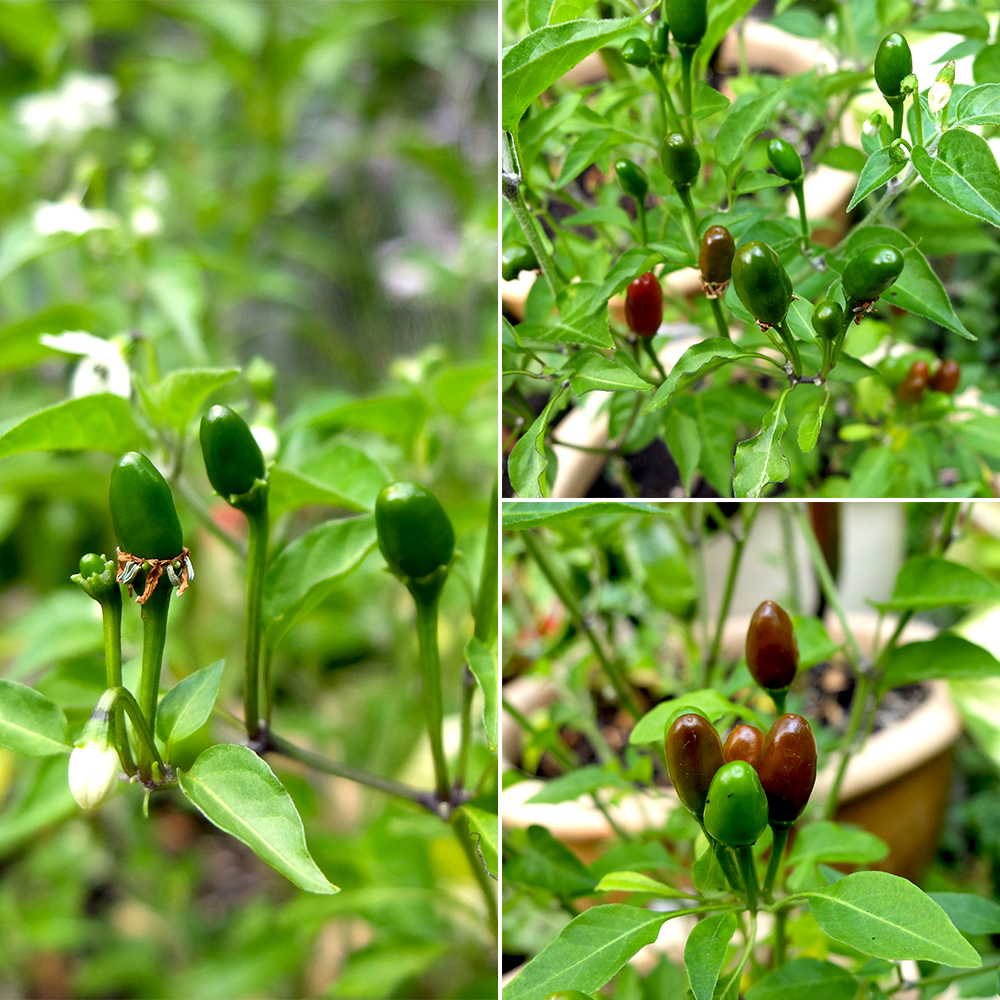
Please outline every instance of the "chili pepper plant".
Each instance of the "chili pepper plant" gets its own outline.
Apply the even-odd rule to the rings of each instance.
[[[976,5],[963,6],[957,18],[931,5],[857,1],[825,5],[779,4],[773,21],[791,50],[804,37],[827,52],[812,69],[789,76],[767,72],[746,52],[748,1],[664,0],[642,5],[621,0],[593,6],[511,0],[505,4],[502,111],[505,278],[533,279],[527,297],[515,300],[504,322],[504,415],[510,487],[519,498],[549,496],[559,468],[555,444],[604,455],[607,481],[594,495],[663,496],[633,477],[637,452],[664,468],[674,493],[757,498],[770,492],[853,497],[990,495],[1000,421],[983,399],[996,390],[992,373],[1000,176],[991,139],[1000,121],[995,29]],[[567,411],[584,407],[608,434],[575,437],[559,431]],[[838,171],[854,174],[848,205],[819,208],[816,203]],[[914,68],[911,46],[946,32],[938,64]],[[735,76],[721,63],[720,45],[728,34],[740,53]]]
[[[899,686],[931,680],[1000,676],[1000,663],[985,648],[948,631],[914,642],[904,632],[915,615],[997,601],[995,582],[948,556],[965,520],[957,502],[922,507],[923,544],[900,567],[890,599],[878,603],[874,647],[863,647],[838,591],[837,512],[830,503],[779,505],[787,538],[802,537],[833,627],[800,604],[804,590],[793,559],[782,592],[766,595],[743,628],[738,651],[723,641],[736,581],[757,573],[744,556],[763,504],[596,502],[504,505],[504,709],[521,748],[517,757],[509,749],[503,783],[516,808],[504,810],[503,875],[505,951],[515,972],[503,991],[506,1000],[606,997],[766,998],[807,995],[882,998],[910,988],[927,991],[958,982],[965,996],[992,996],[998,982],[1000,909],[987,878],[937,866],[925,887],[874,866],[885,859],[890,848],[879,836],[834,818],[850,761],[865,748],[882,697]],[[824,662],[851,676],[853,693],[838,729],[811,717],[804,674]],[[681,917],[692,923],[687,938],[650,951],[665,924]],[[591,815],[577,836],[560,810],[568,806]],[[526,701],[524,679],[533,677],[546,696]],[[705,561],[729,535],[729,560]],[[515,791],[528,778],[539,788],[528,798]],[[721,595],[710,617],[707,594]]]

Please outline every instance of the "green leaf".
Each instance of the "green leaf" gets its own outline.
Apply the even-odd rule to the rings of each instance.
[[[1000,934],[1000,903],[967,893],[947,892],[928,893],[928,895],[943,908],[958,930],[968,934]]]
[[[80,234],[70,233],[43,234],[38,231],[33,218],[10,226],[4,231],[0,246],[0,280],[4,279],[27,262],[63,248],[80,239]]]
[[[878,837],[860,828],[824,820],[804,826],[796,839],[787,864],[795,868],[789,878],[789,888],[796,892],[808,886],[808,882],[817,864],[869,864],[883,860],[889,853],[888,845]]]
[[[329,505],[360,512],[373,510],[379,492],[389,481],[385,473],[365,452],[344,442],[337,442],[332,446],[304,460],[294,469],[276,465],[269,470],[269,506],[273,518],[286,511],[313,504]]]
[[[696,1000],[711,1000],[731,941],[735,933],[737,920],[734,912],[706,916],[692,930],[685,945],[684,962],[692,992]]]
[[[648,247],[631,247],[620,256],[599,286],[594,291],[586,305],[591,310],[604,306],[612,296],[624,290],[628,284],[641,274],[649,270],[651,266],[663,259],[664,255]]]
[[[758,353],[748,351],[729,340],[721,337],[710,337],[687,349],[671,370],[666,380],[660,385],[652,399],[647,403],[644,412],[649,413],[667,404],[675,391],[687,385],[723,364],[733,361],[747,361],[754,358],[772,360]]]
[[[973,78],[976,84],[994,84],[1000,82],[1000,44],[995,43],[983,46],[976,53],[972,67]],[[994,110],[994,116],[998,113]]]
[[[577,395],[596,390],[609,391],[645,391],[651,388],[651,384],[639,376],[630,368],[623,364],[609,359],[597,352],[578,353],[566,367],[565,372],[576,372],[570,376],[572,391]]]
[[[906,165],[906,161],[897,162],[892,159],[887,148],[882,148],[875,151],[867,160],[861,172],[858,183],[847,210],[850,211],[869,194],[884,185],[890,179],[898,174]]]
[[[477,850],[484,866],[495,880],[499,876],[499,817],[470,804],[465,804],[459,808],[466,817],[472,834],[477,837]]]
[[[217,827],[241,841],[262,859],[302,889],[319,894],[334,894],[340,889],[330,883],[309,854],[301,819],[289,794],[265,762],[247,747],[233,744],[218,744],[203,751],[189,770],[177,773],[180,787],[189,800]]]
[[[361,517],[324,522],[297,539],[281,552],[268,571],[264,583],[262,619],[266,624],[265,640],[269,648],[273,648],[298,618],[316,606],[341,579],[357,568],[377,543],[374,516],[366,515]]]
[[[166,745],[178,741],[194,733],[208,721],[218,693],[225,661],[220,660],[211,665],[196,671],[180,681],[164,696],[159,705],[156,717],[156,734]]]
[[[201,270],[192,260],[182,255],[176,255],[168,259],[162,260],[146,270],[145,277],[146,288],[165,318],[176,330],[181,342],[192,360],[203,363],[208,359],[201,331],[202,325],[201,318],[206,306],[206,290]]]
[[[585,895],[593,891],[597,881],[585,866],[567,846],[556,840],[544,826],[531,825],[526,832],[526,841],[517,854],[505,867],[505,880],[509,878],[514,883],[523,883],[572,897]]]
[[[616,891],[650,893],[663,898],[684,898],[690,895],[649,876],[633,871],[616,871],[603,876],[596,887],[596,892],[611,892]]]
[[[552,84],[591,53],[608,44],[611,40],[642,20],[641,14],[631,18],[597,20],[583,19],[548,25],[532,32],[502,53],[502,82],[501,127],[508,131],[515,131],[526,109]]]
[[[97,321],[93,312],[85,307],[67,304],[53,306],[33,317],[16,322],[0,329],[0,371],[10,371],[30,366],[45,358],[66,356],[40,343],[39,338],[41,334],[53,334],[65,331],[92,329]]]
[[[818,401],[818,407],[807,410],[803,415],[800,421],[797,436],[799,448],[804,454],[808,454],[816,445],[822,425],[824,414],[830,399],[829,391],[827,389],[825,393]]]
[[[626,790],[632,790],[633,786],[619,774],[600,765],[587,765],[573,770],[544,782],[542,789],[526,801],[530,804],[555,804],[567,801],[572,801],[582,796],[591,794],[601,788],[611,787]]]
[[[420,396],[385,396],[351,401],[314,416],[310,421],[311,425],[323,431],[332,432],[348,427],[377,432],[389,439],[398,442],[409,452],[422,430],[429,411],[428,403]]]
[[[792,621],[799,652],[799,670],[807,669],[828,659],[841,648],[830,639],[822,623],[818,618],[793,616]]]
[[[504,530],[526,530],[582,516],[588,517],[599,514],[660,514],[664,511],[659,507],[650,503],[623,501],[597,501],[593,502],[573,501],[554,501],[535,503],[529,502],[503,503],[502,526]]]
[[[710,117],[728,108],[731,103],[729,99],[702,80],[697,80],[694,85],[693,98],[693,115],[695,119],[700,120]]]
[[[69,754],[59,754],[33,762],[19,762],[17,771],[22,774],[19,784],[28,778],[27,792],[22,795],[12,795],[0,817],[0,857],[5,857],[25,844],[30,842],[44,829],[71,817],[80,815],[80,808],[70,790],[68,779]]]
[[[715,148],[718,161],[727,171],[742,157],[746,144],[761,131],[765,128],[774,110],[785,95],[787,84],[783,84],[778,90],[753,100],[727,115],[716,137]]]
[[[979,967],[982,963],[980,956],[955,928],[942,908],[908,880],[885,872],[855,872],[827,887],[806,892],[813,916],[823,931],[833,939],[874,957],[896,960],[911,959],[932,961],[960,968]]]
[[[491,751],[498,750],[498,671],[496,658],[489,648],[478,638],[471,637],[465,649],[465,657],[471,671],[482,691],[484,700],[483,717],[487,743]]]
[[[157,422],[164,422],[182,434],[208,397],[240,373],[238,368],[191,368],[173,371],[143,393],[151,417]]]
[[[910,643],[892,650],[885,673],[878,689],[883,692],[902,685],[940,678],[950,680],[972,680],[1000,676],[1000,663],[984,648],[954,634],[944,633],[928,641]]]
[[[799,958],[778,969],[771,971],[746,992],[747,1000],[800,1000],[803,996],[812,1000],[853,1000],[858,990],[858,981],[845,969],[832,963],[813,958]]]
[[[922,147],[914,147],[912,154],[912,161],[925,183],[945,201],[974,217],[1000,227],[1000,167],[988,143],[980,136],[961,128],[953,128],[945,132],[941,138],[936,157],[932,159]]]
[[[699,45],[696,56],[701,65],[705,65],[731,27],[749,12],[755,4],[756,0],[721,0],[710,4],[707,29]]]
[[[855,499],[868,498],[879,498],[887,496],[892,484],[895,473],[895,459],[889,447],[873,447],[865,451],[859,459],[851,473],[848,485],[848,496]]]
[[[784,411],[785,402],[790,389],[786,388],[781,392],[764,418],[761,430],[753,439],[738,443],[736,451],[733,485],[735,497],[759,498],[769,484],[783,482],[790,475],[790,467],[781,450],[781,439],[787,426],[787,418]]]
[[[950,32],[987,41],[991,27],[985,16],[978,11],[965,8],[953,8],[948,10],[931,13],[912,26],[917,30],[932,32]]]
[[[1000,82],[991,82],[969,89],[959,100],[955,111],[957,122],[965,126],[1000,124]],[[990,48],[998,49],[997,45]]]
[[[760,190],[782,186],[787,183],[786,179],[768,171],[756,169],[752,169],[742,172],[737,181],[735,189],[738,194],[752,193]]]
[[[630,743],[635,744],[661,743],[664,739],[666,726],[671,717],[683,709],[688,708],[698,709],[714,721],[727,716],[736,716],[758,726],[766,727],[755,712],[747,706],[735,704],[712,688],[694,691],[660,703],[638,720],[630,735]]]
[[[0,458],[28,451],[57,450],[61,451],[82,450],[99,450],[118,455],[143,446],[145,439],[133,419],[128,401],[109,392],[68,400],[30,415],[6,430],[0,437]]]
[[[519,498],[541,498],[548,493],[548,485],[546,481],[547,459],[545,451],[545,437],[549,420],[555,413],[557,404],[563,405],[562,392],[557,392],[549,401],[539,416],[517,442],[511,452],[508,462],[508,471],[512,487]]]
[[[677,912],[661,913],[623,904],[608,904],[586,910],[569,922],[550,944],[531,960],[503,990],[503,1000],[537,1000],[558,989],[576,989],[590,994],[606,984],[636,952],[655,940],[662,924]]]
[[[435,393],[443,409],[453,417],[459,417],[473,397],[485,386],[494,382],[497,376],[496,362],[488,364],[474,364],[449,367],[438,375],[433,381]]]
[[[954,425],[965,442],[978,454],[1000,459],[1000,416],[977,413],[970,419]]]
[[[692,491],[693,481],[701,459],[702,443],[697,422],[694,418],[676,408],[671,408],[663,425],[663,439],[678,469],[685,492],[690,495]]]
[[[43,695],[31,688],[14,681],[0,679],[0,747],[28,756],[41,757],[70,752],[67,721],[63,712],[58,706]]]
[[[900,308],[929,319],[970,340],[976,339],[956,315],[945,290],[921,251],[900,230],[883,226],[870,226],[856,230],[848,241],[845,260],[874,245],[889,244],[907,254],[902,274],[881,298]]]
[[[1000,600],[1000,586],[966,566],[944,559],[928,556],[919,556],[907,560],[898,572],[890,601],[874,605],[881,611],[929,610],[934,608]]]

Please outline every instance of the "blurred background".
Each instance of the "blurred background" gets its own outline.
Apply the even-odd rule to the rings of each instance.
[[[106,390],[131,399],[141,427],[148,388],[179,368],[233,366],[244,370],[210,398],[242,412],[282,467],[347,470],[336,486],[366,508],[384,482],[408,477],[432,487],[453,519],[461,553],[443,598],[441,638],[448,712],[457,713],[462,648],[470,630],[469,596],[480,565],[496,451],[496,205],[497,7],[492,1],[392,0],[0,2],[0,675],[35,686],[65,709],[75,738],[104,686],[99,609],[68,582],[83,552],[115,550],[106,497],[113,455],[100,452],[9,452],[2,435],[29,414],[73,396]],[[153,796],[147,822],[129,788],[92,817],[83,817],[67,793],[65,758],[30,759],[0,752],[0,997],[495,997],[495,948],[467,862],[445,823],[374,791],[273,760],[303,817],[311,851],[342,894],[317,898],[300,892],[170,793]],[[334,584],[275,653],[276,723],[288,738],[356,766],[423,786],[429,771],[416,685],[411,601],[375,552],[351,576]],[[242,561],[204,525],[239,533],[243,520],[210,493],[192,426],[155,440],[154,459],[171,464],[179,511],[198,581],[171,609],[164,685],[225,656],[222,702],[239,712],[244,574]],[[281,546],[339,511],[320,490],[309,506],[276,511],[274,543]],[[125,606],[125,659],[139,656],[139,613]],[[237,733],[215,729],[191,736],[187,756]],[[470,773],[489,769],[486,746],[473,746]]]

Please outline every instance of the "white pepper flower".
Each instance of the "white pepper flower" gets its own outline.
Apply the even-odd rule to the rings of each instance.
[[[96,741],[91,741],[86,744],[73,750],[70,757],[68,774],[70,789],[75,799],[84,810],[91,811],[104,804],[113,794],[118,782],[119,764],[118,754],[114,748]]]

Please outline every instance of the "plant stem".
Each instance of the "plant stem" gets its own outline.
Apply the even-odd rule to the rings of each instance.
[[[786,573],[788,578],[790,611],[794,614],[801,613],[800,585],[797,560],[791,518],[786,504],[778,504],[779,510]]]
[[[145,758],[149,761],[150,773],[147,777],[140,774],[144,781],[153,780],[152,764],[158,765],[161,773],[158,780],[162,780],[167,769],[156,747],[152,728],[148,725],[137,701],[128,689],[119,684],[113,688],[115,714],[121,711],[128,712],[138,739],[140,762]]]
[[[717,992],[720,997],[729,996],[733,985],[738,982],[741,977],[743,968],[751,957],[756,940],[757,918],[755,911],[750,913],[750,929],[746,936],[745,945],[736,965],[730,973],[724,986]]]
[[[704,827],[702,822],[702,830],[729,884],[735,893],[742,894],[744,890],[742,881],[737,866],[729,849],[713,838]]]
[[[648,242],[648,235],[644,199],[636,198],[635,201],[642,245],[645,246]]]
[[[443,747],[442,726],[443,714],[440,659],[438,645],[438,622],[439,592],[427,601],[415,597],[419,650],[419,661],[422,678],[422,697],[434,765],[436,793],[443,803],[449,799],[449,783]]]
[[[774,913],[775,924],[774,969],[780,968],[785,964],[786,954],[787,920],[787,909],[779,909]]]
[[[847,730],[842,741],[841,757],[832,787],[824,807],[824,819],[832,819],[836,811],[840,791],[853,750],[853,744],[856,738],[868,699],[873,685],[870,673],[866,672],[856,676],[856,685],[853,697]]]
[[[106,687],[111,688],[122,687],[122,660],[121,643],[122,599],[120,587],[113,585],[109,599],[101,602],[106,666]],[[124,714],[124,709],[116,703],[113,714],[116,743],[124,770],[131,778],[136,772],[136,767],[132,757]]]
[[[476,682],[467,664],[462,669],[462,703],[460,729],[460,743],[453,788],[460,791],[464,788],[468,757],[468,752],[471,739],[471,711]]]
[[[520,184],[509,187],[504,185],[504,195],[525,235],[525,236],[554,295],[558,294],[563,288],[563,283],[552,259],[548,253],[536,228],[535,220],[528,208],[520,191]]]
[[[790,183],[796,198],[799,210],[800,224],[803,240],[803,249],[808,251],[810,236],[810,231],[806,211],[803,184],[802,180]]]
[[[620,699],[622,707],[638,721],[641,715],[628,688],[628,683],[617,664],[612,663],[568,587],[558,575],[552,562],[544,550],[540,537],[532,531],[522,532],[522,537],[528,550],[566,609],[578,630],[584,633]]]
[[[718,298],[710,298],[709,300],[719,335],[727,339],[732,339],[728,325],[723,314],[720,302]]]
[[[661,111],[664,101],[670,114],[669,120],[664,114],[662,118],[662,135],[666,135],[668,128],[679,127],[680,120],[670,93],[659,69],[651,66],[650,72],[657,86],[660,97]]]
[[[788,349],[789,356],[792,363],[793,373],[797,378],[802,375],[802,363],[798,348],[794,336],[788,328],[785,319],[777,327],[778,332]]]
[[[247,726],[247,735],[252,741],[260,735],[259,693],[260,685],[261,611],[263,585],[266,567],[269,532],[269,515],[266,486],[261,501],[255,510],[244,510],[248,522],[249,532],[247,571],[246,635],[244,684],[244,716]],[[264,703],[269,707],[271,698],[267,698]],[[270,724],[269,714],[264,724]]]
[[[769,862],[765,877],[763,891],[765,898],[769,900],[777,877],[780,888],[780,874],[783,869],[782,861],[791,825],[772,825],[773,840]]]
[[[470,867],[482,893],[486,905],[490,929],[495,939],[498,935],[498,908],[495,887],[479,856],[469,830],[468,819],[461,810],[456,810],[451,816],[449,821],[468,861]]]
[[[652,345],[652,337],[644,337],[640,338],[643,346],[664,381],[667,379],[667,375]]]
[[[757,899],[759,892],[759,886],[752,846],[740,846],[733,848],[735,853],[746,892],[747,904],[751,914],[756,914],[757,908]]]
[[[684,45],[679,45],[682,68],[682,96],[688,137],[693,143],[694,139],[693,107],[692,90],[693,62],[696,46]]]
[[[589,795],[595,807],[604,817],[616,835],[625,843],[632,841],[634,838],[630,835],[616,822],[607,806],[602,802],[597,792],[595,791]]]
[[[169,602],[173,589],[165,577],[160,580],[147,601],[142,605],[143,641],[139,704],[140,709],[150,732],[155,732],[155,723],[158,700],[160,675],[165,644]],[[144,781],[152,779],[150,749],[140,744],[138,750],[138,771]]]
[[[916,145],[924,146],[922,114],[922,107],[920,99],[919,89],[913,93],[913,107],[915,119]]]
[[[696,257],[699,251],[698,240],[698,232],[699,220],[691,198],[689,186],[675,186],[676,191],[684,206],[691,228],[690,245]]]
[[[713,672],[720,650],[725,621],[728,615],[743,552],[754,520],[760,504],[750,504],[745,514],[743,532],[734,541],[724,593],[717,617],[716,626],[711,648],[705,663],[703,688],[712,687]]]
[[[886,100],[890,107],[893,113],[893,131],[892,140],[901,139],[904,114],[905,97],[901,95],[897,97],[886,97]]]

